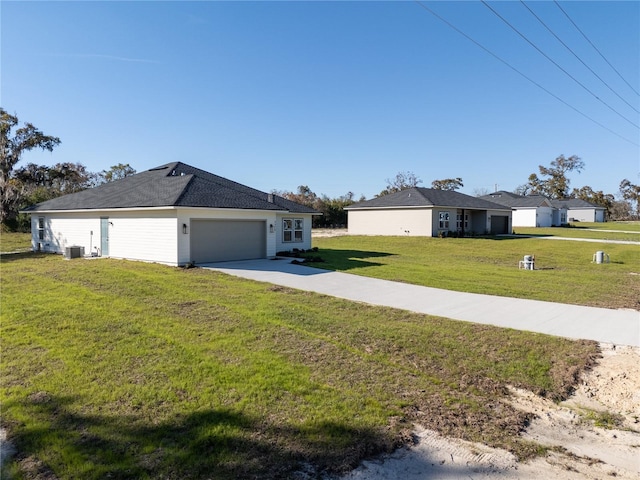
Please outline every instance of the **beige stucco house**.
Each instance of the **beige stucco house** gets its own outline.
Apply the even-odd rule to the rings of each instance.
[[[460,235],[511,234],[512,224],[512,209],[508,207],[475,197],[452,191],[415,187],[355,204],[345,208],[348,212],[348,230],[351,235],[427,236],[432,237],[455,234]]]

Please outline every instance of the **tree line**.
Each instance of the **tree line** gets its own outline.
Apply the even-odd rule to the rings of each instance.
[[[61,162],[52,166],[38,165],[33,163],[17,168],[23,153],[35,149],[51,151],[62,142],[58,137],[46,135],[29,122],[17,128],[19,121],[16,115],[11,115],[0,107],[0,222],[3,230],[17,230],[28,231],[30,224],[27,216],[18,212],[31,205],[67,194],[76,192],[135,174],[136,170],[128,164],[120,163],[100,172],[91,172],[81,163]],[[585,169],[585,163],[576,155],[568,157],[560,155],[547,166],[540,165],[538,174],[532,173],[525,184],[518,186],[513,192],[523,195],[540,194],[552,199],[578,198],[605,208],[608,220],[640,220],[640,187],[624,178],[619,185],[619,196],[594,190],[588,186],[570,189],[569,173]],[[313,226],[317,228],[344,228],[348,222],[345,207],[367,199],[362,196],[358,198],[352,192],[333,198],[323,194],[317,196],[308,185],[300,185],[296,192],[275,190],[271,192],[314,209],[323,215],[314,217]],[[424,182],[412,172],[398,172],[395,177],[386,180],[387,185],[376,197],[382,196],[418,186]],[[430,188],[444,190],[456,190],[464,187],[462,177],[433,180]],[[475,192],[480,195],[490,192]]]

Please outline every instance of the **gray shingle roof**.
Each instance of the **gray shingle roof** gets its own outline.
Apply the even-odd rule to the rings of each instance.
[[[605,207],[598,205],[593,204],[584,200],[575,198],[570,199],[556,200],[552,200],[553,205],[559,208],[568,208],[589,209],[591,208],[605,210]]]
[[[181,207],[229,208],[238,209],[285,211],[293,213],[319,213],[312,209],[278,196],[263,192],[180,162],[174,162],[145,171],[120,180],[103,184],[96,187],[43,202],[27,208],[24,212],[33,212],[53,210],[73,210],[127,208],[162,207],[168,206]]]
[[[534,195],[524,196],[509,192],[503,191],[498,191],[496,192],[482,196],[480,198],[513,208],[536,208],[542,206],[552,206],[551,201],[542,195]]]
[[[452,191],[415,187],[354,204],[345,209],[352,210],[372,208],[391,208],[414,207],[451,207],[465,209],[488,210],[512,210],[502,205],[479,198]]]

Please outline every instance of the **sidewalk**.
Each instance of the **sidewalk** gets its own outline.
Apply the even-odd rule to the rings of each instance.
[[[261,260],[204,264],[199,266],[236,276],[365,303],[402,309],[459,320],[529,331],[577,339],[588,339],[607,343],[636,346],[640,346],[640,312],[633,310],[616,310],[496,296],[465,293],[407,284],[291,264],[290,259]]]

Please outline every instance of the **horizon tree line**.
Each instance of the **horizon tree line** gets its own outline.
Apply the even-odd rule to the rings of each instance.
[[[40,165],[32,163],[16,168],[24,152],[36,149],[52,152],[61,142],[58,137],[46,135],[29,122],[16,129],[19,122],[18,117],[10,114],[0,107],[0,223],[3,230],[28,230],[30,226],[27,216],[19,213],[21,209],[37,203],[127,177],[137,172],[130,164],[119,163],[99,172],[90,172],[82,163],[60,162],[52,166]],[[594,190],[589,186],[570,189],[569,173],[582,171],[586,165],[576,154],[569,157],[560,155],[547,166],[539,165],[539,174],[531,173],[526,183],[515,188],[513,192],[521,195],[540,194],[552,199],[578,198],[605,208],[609,220],[640,220],[640,187],[624,178],[619,184],[619,198],[612,194]],[[347,222],[347,214],[344,207],[367,199],[363,196],[358,197],[351,191],[335,198],[314,193],[308,185],[300,185],[296,192],[272,190],[272,193],[313,208],[323,214],[314,218],[313,227],[345,227]],[[411,171],[399,171],[395,177],[386,179],[386,186],[376,197],[419,186],[423,181]],[[462,177],[432,180],[431,188],[453,191],[464,187]],[[476,192],[479,197],[484,192]]]

